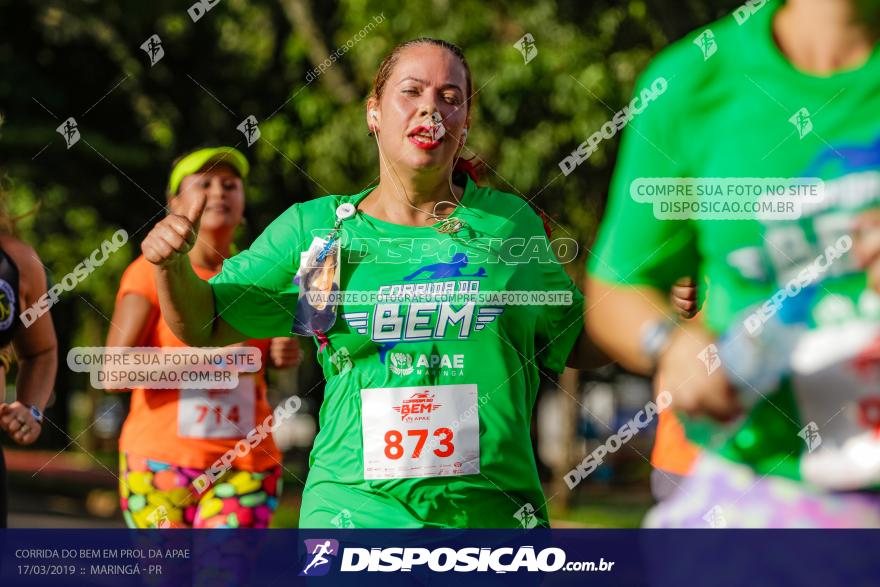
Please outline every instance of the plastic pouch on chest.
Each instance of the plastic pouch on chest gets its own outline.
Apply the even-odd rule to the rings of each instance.
[[[316,237],[306,252],[302,253],[300,268],[293,281],[300,286],[292,332],[307,336],[312,336],[329,331],[335,323],[339,301],[340,278],[339,247],[338,241],[329,241]]]

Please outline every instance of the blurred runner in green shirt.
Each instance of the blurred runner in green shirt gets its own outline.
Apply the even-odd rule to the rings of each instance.
[[[675,496],[650,514],[649,526],[880,526],[880,497],[862,491],[880,485],[880,400],[877,344],[880,339],[880,297],[869,285],[865,268],[874,253],[853,254],[865,246],[856,224],[880,204],[880,55],[876,44],[876,2],[858,3],[796,0],[745,6],[663,51],[646,70],[637,90],[665,85],[665,90],[632,118],[624,135],[607,213],[591,262],[589,296],[596,301],[587,317],[588,330],[610,355],[635,370],[656,372],[681,412],[729,422],[725,426],[707,425],[704,417],[685,421],[690,437],[717,451],[702,458]],[[678,277],[695,271],[708,288],[703,321],[673,326],[665,315],[662,292]],[[801,197],[794,213],[769,194],[780,178],[804,178],[804,185],[824,181],[824,197]],[[686,186],[690,195],[660,196],[657,186]],[[764,186],[750,196],[739,194],[745,184]],[[676,183],[675,178],[702,178]]]

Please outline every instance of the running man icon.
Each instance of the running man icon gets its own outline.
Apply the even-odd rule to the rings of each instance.
[[[330,568],[328,555],[335,557],[338,553],[338,541],[333,539],[314,539],[304,541],[308,555],[308,562],[301,572],[299,576],[322,576],[327,574]]]
[[[68,117],[56,130],[64,139],[68,150],[69,149],[80,140],[80,134],[78,128],[77,123],[73,117]]]
[[[481,267],[473,274],[464,274],[460,270],[468,265],[468,258],[466,254],[462,253],[456,253],[448,263],[440,262],[424,266],[403,278],[404,281],[424,280],[428,280],[457,277],[483,277],[487,274],[485,268]],[[424,273],[431,274],[426,278],[420,277]]]

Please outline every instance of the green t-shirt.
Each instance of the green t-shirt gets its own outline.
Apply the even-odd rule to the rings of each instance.
[[[770,1],[740,23],[731,15],[664,49],[642,76],[636,94],[662,76],[668,87],[632,119],[624,132],[608,208],[589,268],[593,275],[608,283],[651,286],[666,292],[678,276],[697,275],[708,288],[702,319],[715,334],[727,333],[794,279],[852,230],[853,219],[864,210],[880,205],[880,52],[877,48],[862,66],[822,78],[804,73],[791,66],[772,39],[772,20],[781,3]],[[854,359],[877,333],[880,298],[867,287],[866,274],[856,268],[851,250],[827,265],[818,283],[796,298],[786,298],[781,307],[804,311],[798,320],[808,331],[796,354],[797,373],[785,379],[773,393],[753,407],[743,425],[733,432],[710,427],[711,443],[729,458],[749,464],[760,472],[804,479],[805,461],[820,467],[819,477],[831,475],[834,456],[819,464],[821,451],[810,452],[802,431],[812,421],[825,441],[821,448],[833,450],[837,440],[874,433],[865,422],[862,401],[878,383],[876,371],[869,380],[855,368]],[[638,178],[822,178],[825,186],[825,200],[807,205],[799,219],[759,218],[732,220],[658,220],[650,203],[639,203],[631,195],[631,187]],[[708,442],[705,423],[690,421],[685,424],[692,439]],[[713,200],[705,194],[697,200]]]
[[[551,251],[540,217],[521,198],[468,182],[455,216],[467,224],[459,233],[441,234],[432,227],[401,226],[358,213],[341,223],[340,290],[346,297],[318,355],[327,383],[302,506],[300,526],[409,527],[514,527],[548,520],[530,441],[530,419],[541,373],[561,372],[582,328],[583,298]],[[337,209],[343,203],[357,204],[370,190],[354,195],[328,196],[292,206],[269,226],[247,250],[225,261],[221,272],[211,280],[218,315],[249,338],[290,335],[299,291],[293,278],[314,236],[325,237],[333,226]],[[424,296],[476,292],[557,291],[570,298],[564,305],[502,304],[492,298],[428,298]],[[532,261],[513,263],[515,256]]]

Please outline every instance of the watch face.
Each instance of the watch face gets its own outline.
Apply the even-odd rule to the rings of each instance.
[[[32,415],[36,421],[41,423],[43,418],[41,411],[37,408],[31,405],[30,410],[30,411]]]

